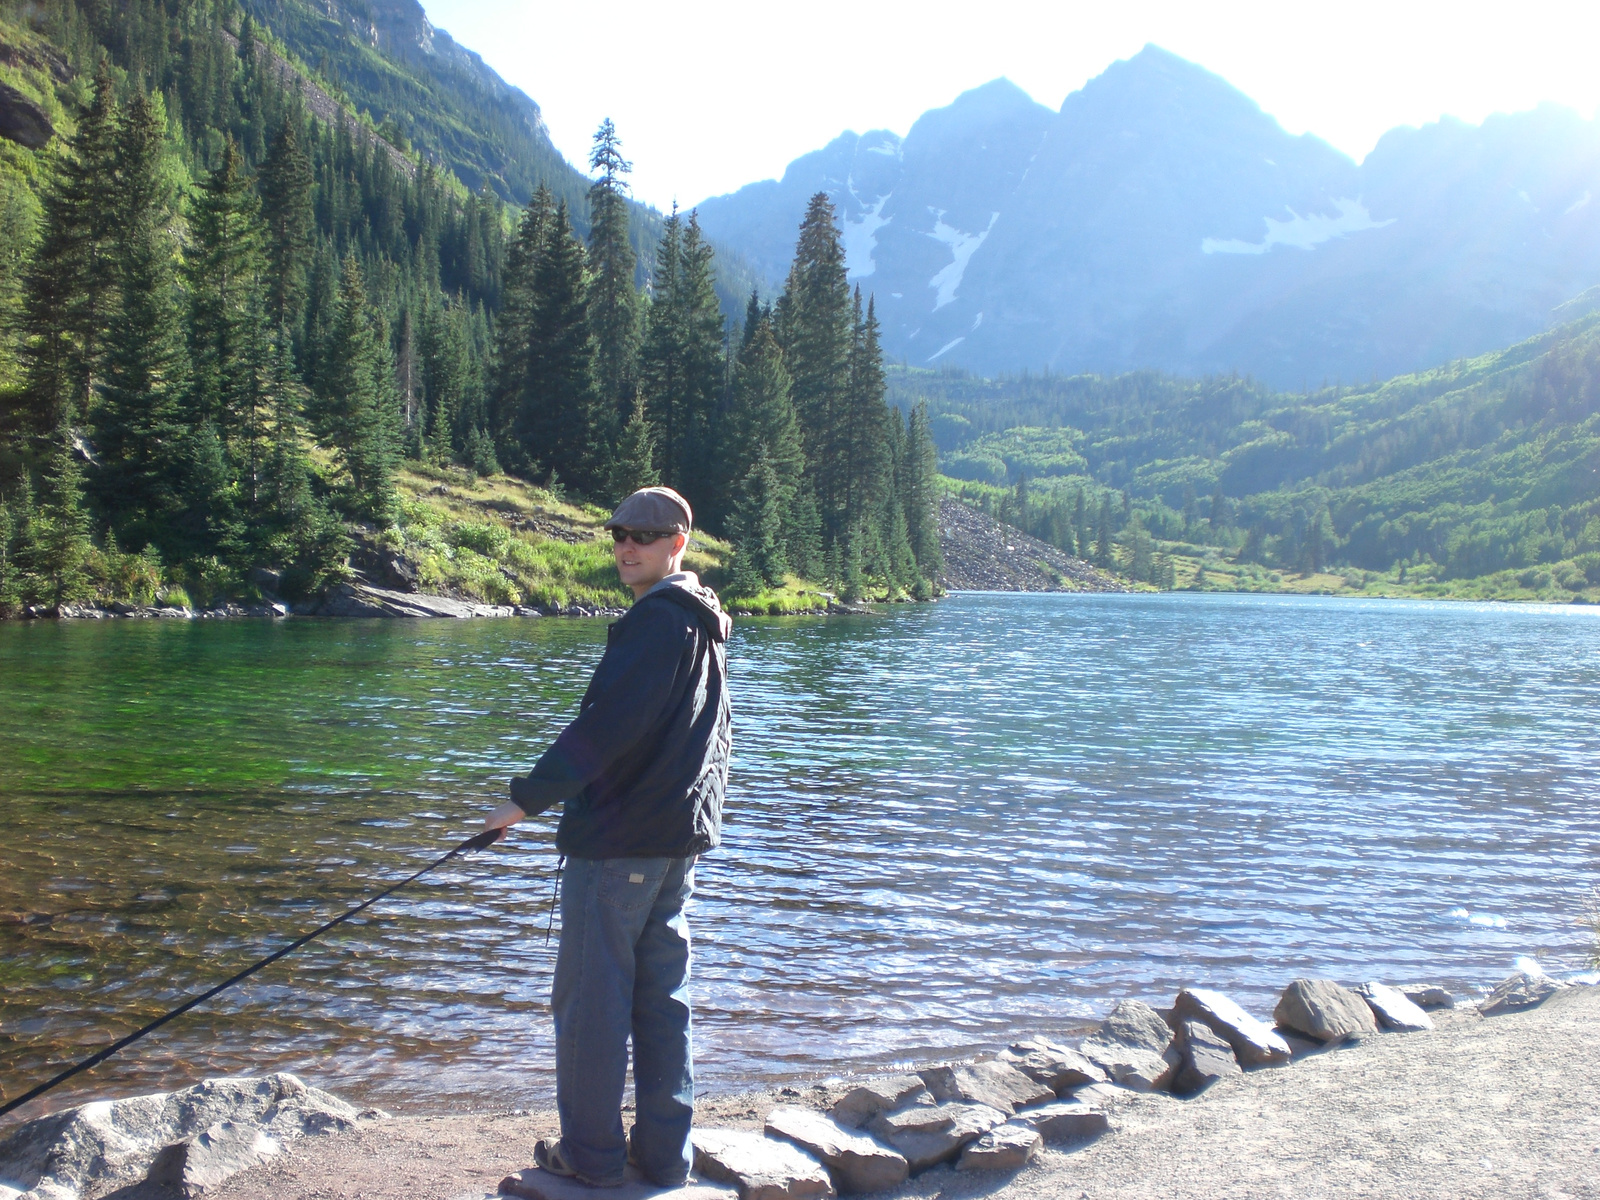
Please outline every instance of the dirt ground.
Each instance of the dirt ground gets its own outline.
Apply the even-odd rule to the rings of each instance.
[[[1284,1200],[1402,1200],[1600,1200],[1600,988],[1582,987],[1557,995],[1538,1010],[1483,1020],[1472,1011],[1448,1015],[1431,1034],[1388,1035],[1225,1082],[1194,1100],[1127,1094],[1112,1106],[1113,1131],[1085,1147],[1047,1150],[1021,1174],[959,1173],[943,1166],[911,1180],[893,1195],[921,1200],[992,1197],[996,1200]],[[295,1143],[290,1156],[237,1177],[214,1193],[215,1200],[481,1200],[509,1172],[527,1166],[533,1139],[556,1131],[552,1114],[393,1118],[344,1135]],[[766,1093],[704,1100],[696,1116],[703,1125],[756,1127],[771,1104],[797,1098]],[[832,1096],[819,1088],[798,1098],[823,1104]]]

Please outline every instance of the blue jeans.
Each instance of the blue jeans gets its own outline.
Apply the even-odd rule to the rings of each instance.
[[[623,1177],[628,1151],[621,1115],[630,1032],[632,1036],[636,1113],[633,1135],[634,1156],[645,1176],[664,1185],[682,1180],[692,1165],[690,1134],[693,1110],[693,1078],[688,987],[690,938],[684,907],[693,890],[694,857],[684,858],[569,860],[561,887],[562,926],[552,994],[556,1038],[557,1096],[564,1157],[586,1179],[604,1183]]]

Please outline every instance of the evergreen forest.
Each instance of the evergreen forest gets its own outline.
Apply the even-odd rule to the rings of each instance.
[[[251,595],[264,577],[285,597],[308,597],[345,576],[352,547],[378,539],[402,546],[423,517],[397,486],[403,472],[470,478],[510,473],[558,499],[608,506],[632,488],[661,481],[686,494],[702,526],[732,543],[720,583],[738,597],[811,580],[851,596],[930,596],[939,565],[936,461],[927,409],[890,407],[873,300],[849,288],[835,215],[824,195],[811,201],[784,287],[765,302],[754,289],[730,321],[728,279],[693,213],[650,214],[630,199],[621,141],[608,121],[596,133],[585,189],[574,195],[565,163],[524,162],[525,206],[502,176],[468,191],[462,173],[417,150],[393,119],[353,110],[348,89],[375,83],[341,76],[325,51],[315,69],[235,0],[54,0],[5,9],[0,80],[54,132],[38,146],[0,138],[0,610],[179,593],[200,603]],[[451,534],[465,555],[504,534],[457,528]]]

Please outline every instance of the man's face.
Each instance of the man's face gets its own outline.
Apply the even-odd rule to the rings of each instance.
[[[676,570],[687,541],[686,535],[679,533],[668,533],[646,545],[640,545],[631,537],[614,543],[614,556],[621,583],[635,592],[636,598],[649,588]]]

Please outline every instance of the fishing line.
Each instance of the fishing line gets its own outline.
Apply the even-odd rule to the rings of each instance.
[[[0,1118],[73,1077],[95,1066],[169,1022],[331,930],[369,907],[441,866],[462,853],[485,848],[499,840],[506,832],[504,827],[486,830],[466,840],[427,866],[257,962],[225,981],[194,997],[131,1034],[74,1065],[15,1099],[0,1106]]]

